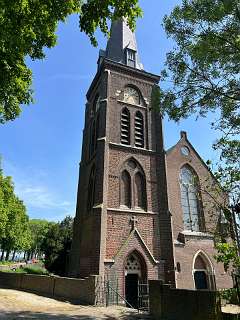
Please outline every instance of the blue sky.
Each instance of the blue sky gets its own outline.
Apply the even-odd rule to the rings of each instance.
[[[84,122],[85,95],[96,71],[99,48],[105,48],[106,44],[106,38],[98,32],[97,36],[99,43],[98,48],[92,47],[88,38],[78,30],[78,16],[71,16],[65,24],[60,24],[58,30],[58,43],[56,47],[50,50],[46,50],[46,59],[42,61],[29,61],[29,65],[33,72],[34,79],[33,84],[35,92],[35,105],[25,106],[19,119],[0,126],[0,153],[3,158],[3,167],[5,175],[11,175],[15,183],[16,193],[24,200],[30,218],[42,218],[50,220],[62,220],[67,214],[74,215],[75,210],[79,163],[81,154],[82,133]],[[159,74],[163,66],[166,52],[171,48],[172,44],[166,37],[161,25],[163,16],[169,13],[173,7],[182,1],[178,0],[159,1],[153,0],[140,1],[145,16],[138,20],[136,33],[140,55],[146,71]],[[196,122],[193,117],[178,124],[164,120],[165,145],[167,149],[178,141],[180,129],[187,131],[189,139],[204,159],[210,159],[214,160],[215,156],[211,148],[212,143],[216,138],[216,133],[210,129],[210,119],[201,119]]]

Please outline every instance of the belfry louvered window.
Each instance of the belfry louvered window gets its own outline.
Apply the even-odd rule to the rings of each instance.
[[[135,146],[138,147],[143,148],[144,146],[144,122],[142,113],[138,111],[135,116]]]
[[[125,108],[122,110],[121,117],[121,143],[127,145],[131,144],[130,143],[130,113],[127,108]]]

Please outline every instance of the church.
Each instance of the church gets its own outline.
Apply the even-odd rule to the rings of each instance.
[[[100,50],[97,72],[86,95],[85,121],[77,198],[77,203],[72,246],[69,261],[69,276],[83,278],[92,275],[99,275],[113,283],[117,279],[119,293],[128,301],[135,303],[139,282],[146,282],[150,279],[159,279],[177,288],[213,290],[217,288],[227,288],[232,286],[231,276],[225,272],[222,264],[216,264],[213,234],[208,231],[217,227],[219,213],[210,195],[199,188],[203,180],[214,182],[214,178],[206,165],[188,139],[186,132],[181,132],[179,141],[169,150],[164,150],[161,114],[151,107],[152,90],[159,83],[159,76],[146,71],[141,63],[135,36],[123,19],[113,23],[106,50]]]

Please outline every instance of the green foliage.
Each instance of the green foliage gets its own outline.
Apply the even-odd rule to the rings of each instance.
[[[28,220],[28,217],[26,213],[26,209],[22,201],[15,195],[14,190],[14,186],[11,177],[4,177],[2,170],[0,170],[0,243],[1,249],[7,253],[7,260],[11,250],[15,251],[28,249],[30,245],[31,238]]]
[[[161,97],[162,97],[161,93],[162,93],[159,87],[160,86],[155,85],[154,87],[153,85],[151,96],[151,106],[154,111],[158,111],[158,113],[161,109]]]
[[[0,101],[0,124],[10,120],[14,120],[21,112],[21,105],[27,105],[33,102],[32,77],[32,73],[26,64],[26,56],[33,60],[45,58],[44,48],[51,48],[55,46],[57,42],[56,30],[59,21],[64,22],[68,16],[74,13],[80,14],[80,29],[88,35],[95,46],[97,43],[94,34],[98,26],[104,34],[108,34],[107,19],[115,19],[122,16],[127,17],[129,25],[133,28],[135,25],[135,18],[141,14],[137,0],[89,0],[85,1],[81,0],[55,1],[49,0],[21,0],[17,1],[13,0],[1,0],[0,3]]]
[[[37,219],[33,219],[29,221],[29,226],[31,237],[30,247],[28,251],[28,259],[29,259],[34,256],[38,256],[38,257],[42,255],[41,247],[44,240],[48,231],[48,230],[53,223],[49,222],[45,220]]]
[[[240,37],[239,0],[183,0],[181,7],[177,5],[170,15],[164,18],[164,24],[167,35],[175,40],[176,44],[175,49],[168,53],[166,63],[166,68],[162,74],[162,79],[170,84],[167,90],[162,91],[161,105],[168,114],[170,118],[178,121],[182,118],[185,118],[194,113],[201,116],[207,116],[209,111],[218,111],[219,117],[218,121],[212,124],[214,128],[223,131],[223,138],[214,146],[222,151],[222,156],[228,160],[237,158],[239,164],[240,152],[240,144],[238,140],[234,138],[240,131],[240,94]]]
[[[237,305],[238,303],[237,290],[234,288],[229,288],[231,289],[226,289],[218,291],[220,292],[220,295],[221,299],[226,300],[224,301],[228,303],[229,304],[233,304]]]
[[[32,103],[32,91],[31,87],[32,79],[32,75],[31,71],[26,65],[25,60],[27,56],[33,59],[43,59],[45,55],[43,51],[44,47],[50,48],[56,45],[56,37],[55,33],[58,21],[64,21],[68,15],[79,11],[80,5],[80,1],[75,0],[63,1],[48,1],[36,0],[37,1],[23,0],[18,1],[10,0],[1,0],[0,5],[0,64],[0,124],[6,121],[15,119],[21,112],[20,105]]]
[[[71,247],[72,238],[73,218],[67,216],[62,222],[51,225],[43,241],[41,248],[45,255],[45,265],[48,271],[62,276],[65,275],[66,271],[68,255]]]
[[[229,243],[217,243],[216,246],[217,252],[218,252],[216,256],[215,254],[215,260],[216,258],[217,262],[222,262],[225,270],[228,270],[230,266],[237,270],[239,270],[240,266],[240,258],[238,254],[238,249],[235,243],[231,243],[227,242]]]
[[[37,265],[29,265],[31,266],[24,267],[20,267],[16,269],[7,269],[1,272],[18,273],[34,274],[39,275],[49,275],[49,273],[43,266]]]
[[[138,0],[110,0],[98,0],[92,1],[88,0],[82,5],[80,17],[80,29],[88,35],[93,45],[97,46],[97,41],[94,35],[95,31],[99,27],[101,31],[105,34],[109,34],[108,21],[108,19],[113,20],[113,21],[123,17],[127,18],[128,24],[131,29],[135,29],[136,23],[136,17],[142,16],[142,12],[138,4]]]
[[[0,261],[0,267],[2,265],[6,266],[7,265],[12,265],[12,261]]]
[[[49,275],[49,273],[45,268],[38,265],[36,266],[32,265],[34,266],[32,266],[21,268],[18,269],[20,273],[22,270],[22,272],[30,274],[45,275]]]

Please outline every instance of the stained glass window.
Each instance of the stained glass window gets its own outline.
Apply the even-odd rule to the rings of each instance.
[[[195,231],[199,231],[200,230],[199,215],[200,217],[199,203],[197,187],[197,178],[190,168],[189,168],[185,166],[181,169],[181,199],[183,214],[184,228],[187,230]]]

